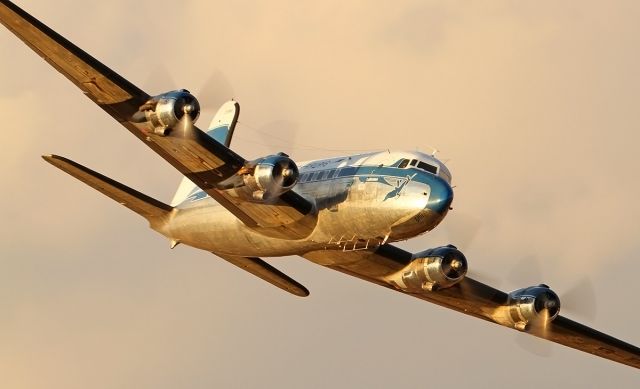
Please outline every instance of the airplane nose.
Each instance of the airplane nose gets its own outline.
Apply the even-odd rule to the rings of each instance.
[[[429,197],[426,208],[440,214],[447,212],[452,202],[453,198],[453,191],[450,185],[443,180],[439,179],[430,183],[430,187],[431,189]]]

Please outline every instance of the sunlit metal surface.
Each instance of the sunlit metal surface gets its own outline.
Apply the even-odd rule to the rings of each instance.
[[[215,140],[193,124],[199,113],[198,101],[186,91],[173,92],[153,98],[9,1],[0,0],[0,22],[75,84],[90,99],[196,185],[199,189],[180,193],[181,203],[169,206],[70,160],[54,155],[45,156],[45,160],[149,220],[151,228],[166,236],[172,248],[181,243],[213,252],[239,267],[295,295],[307,296],[307,289],[257,257],[298,254],[315,263],[472,316],[638,368],[640,364],[639,348],[558,315],[560,306],[558,296],[544,285],[518,290],[508,294],[465,276],[467,264],[462,254],[451,248],[440,248],[412,254],[388,243],[413,237],[434,229],[447,214],[452,201],[451,174],[444,164],[432,155],[416,152],[377,152],[298,163],[283,158],[257,177],[247,161],[228,147],[238,111],[235,102],[225,129]],[[269,188],[278,195],[268,196]],[[255,187],[263,191],[256,195]]]
[[[439,224],[446,214],[453,198],[453,192],[447,182],[433,174],[413,169],[402,169],[381,165],[379,161],[395,161],[399,155],[386,152],[370,153],[358,159],[363,165],[350,164],[348,160],[341,164],[319,161],[313,161],[322,169],[302,169],[302,173],[322,174],[333,171],[334,177],[321,180],[302,182],[293,187],[293,191],[312,202],[318,210],[316,226],[308,238],[301,240],[284,240],[268,236],[245,225],[214,201],[202,191],[196,191],[183,203],[177,207],[169,223],[158,231],[167,236],[198,248],[233,255],[258,256],[274,256],[289,255],[311,250],[324,249],[359,250],[374,248],[385,242],[391,242],[406,239],[431,230]],[[239,188],[230,189],[238,197],[244,196],[247,200],[254,188],[248,185],[250,191],[242,195]]]

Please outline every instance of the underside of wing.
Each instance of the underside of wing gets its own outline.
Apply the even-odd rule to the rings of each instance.
[[[267,202],[261,198],[239,196],[228,188],[243,185],[243,175],[250,174],[246,160],[190,123],[197,118],[199,107],[194,97],[184,90],[176,91],[152,97],[21,9],[7,0],[0,0],[0,22],[61,73],[75,84],[83,93],[200,188],[226,208],[248,226],[259,232],[283,238],[296,239],[307,236],[316,224],[311,220],[314,207],[309,201],[292,192],[269,197]],[[230,140],[228,127],[224,142]]]
[[[309,295],[309,291],[302,285],[260,258],[252,257],[242,257],[223,255],[215,253],[218,256],[232,264],[248,272],[281,289],[300,297],[305,297]]]
[[[529,334],[630,366],[640,368],[640,348],[634,346],[561,316],[556,317],[543,326],[531,325],[520,326],[519,312],[515,309],[520,300],[513,299],[513,293],[504,292],[467,277],[452,285],[440,288],[430,288],[425,281],[420,288],[411,288],[409,284],[412,276],[411,269],[412,265],[423,258],[391,245],[383,245],[374,250],[350,251],[325,250],[306,253],[304,257],[314,262],[362,279],[436,304],[465,314],[508,327],[520,330]],[[403,276],[407,283],[393,282],[395,273]]]

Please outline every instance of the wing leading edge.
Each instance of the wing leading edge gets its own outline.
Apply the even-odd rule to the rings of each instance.
[[[356,251],[348,252],[329,250],[308,252],[302,257],[347,274],[436,304],[475,317],[511,328],[514,328],[505,318],[509,295],[504,292],[467,277],[460,282],[451,287],[431,292],[426,290],[421,293],[407,293],[397,289],[383,279],[385,275],[394,273],[405,267],[413,258],[413,254],[391,245],[384,245],[373,251]],[[534,327],[525,331],[530,334],[545,339],[607,359],[640,369],[640,348],[627,343],[564,317],[558,316],[543,329]]]
[[[145,125],[134,122],[133,117],[149,99],[149,95],[8,0],[0,0],[0,22],[45,60],[77,86],[83,93],[148,146],[247,225],[259,232],[287,239],[298,239],[306,236],[315,228],[314,205],[291,190],[268,204],[237,199],[216,185],[234,176],[245,164],[246,160],[196,127],[189,136],[164,136],[149,132]]]
[[[169,216],[174,208],[116,181],[64,157],[53,155],[47,155],[42,158],[49,163],[121,204],[140,215],[146,218],[152,226],[162,224]]]

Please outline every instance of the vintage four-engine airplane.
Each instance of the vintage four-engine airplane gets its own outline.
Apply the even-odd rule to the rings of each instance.
[[[308,296],[307,289],[260,258],[298,255],[318,264],[445,307],[640,369],[640,349],[559,315],[560,299],[548,286],[541,284],[506,293],[465,276],[468,266],[464,255],[452,245],[411,253],[389,244],[422,234],[435,228],[449,211],[453,196],[450,171],[435,157],[419,152],[376,152],[295,164],[284,152],[248,161],[229,148],[240,107],[234,100],[224,104],[215,116],[208,130],[202,131],[194,125],[200,110],[197,99],[184,89],[153,96],[149,95],[9,1],[0,0],[0,22],[78,87],[89,98],[185,176],[170,206],[63,157],[54,155],[43,156],[48,162],[146,218],[151,228],[170,239],[172,247],[179,243],[206,250],[272,284],[297,296]]]

